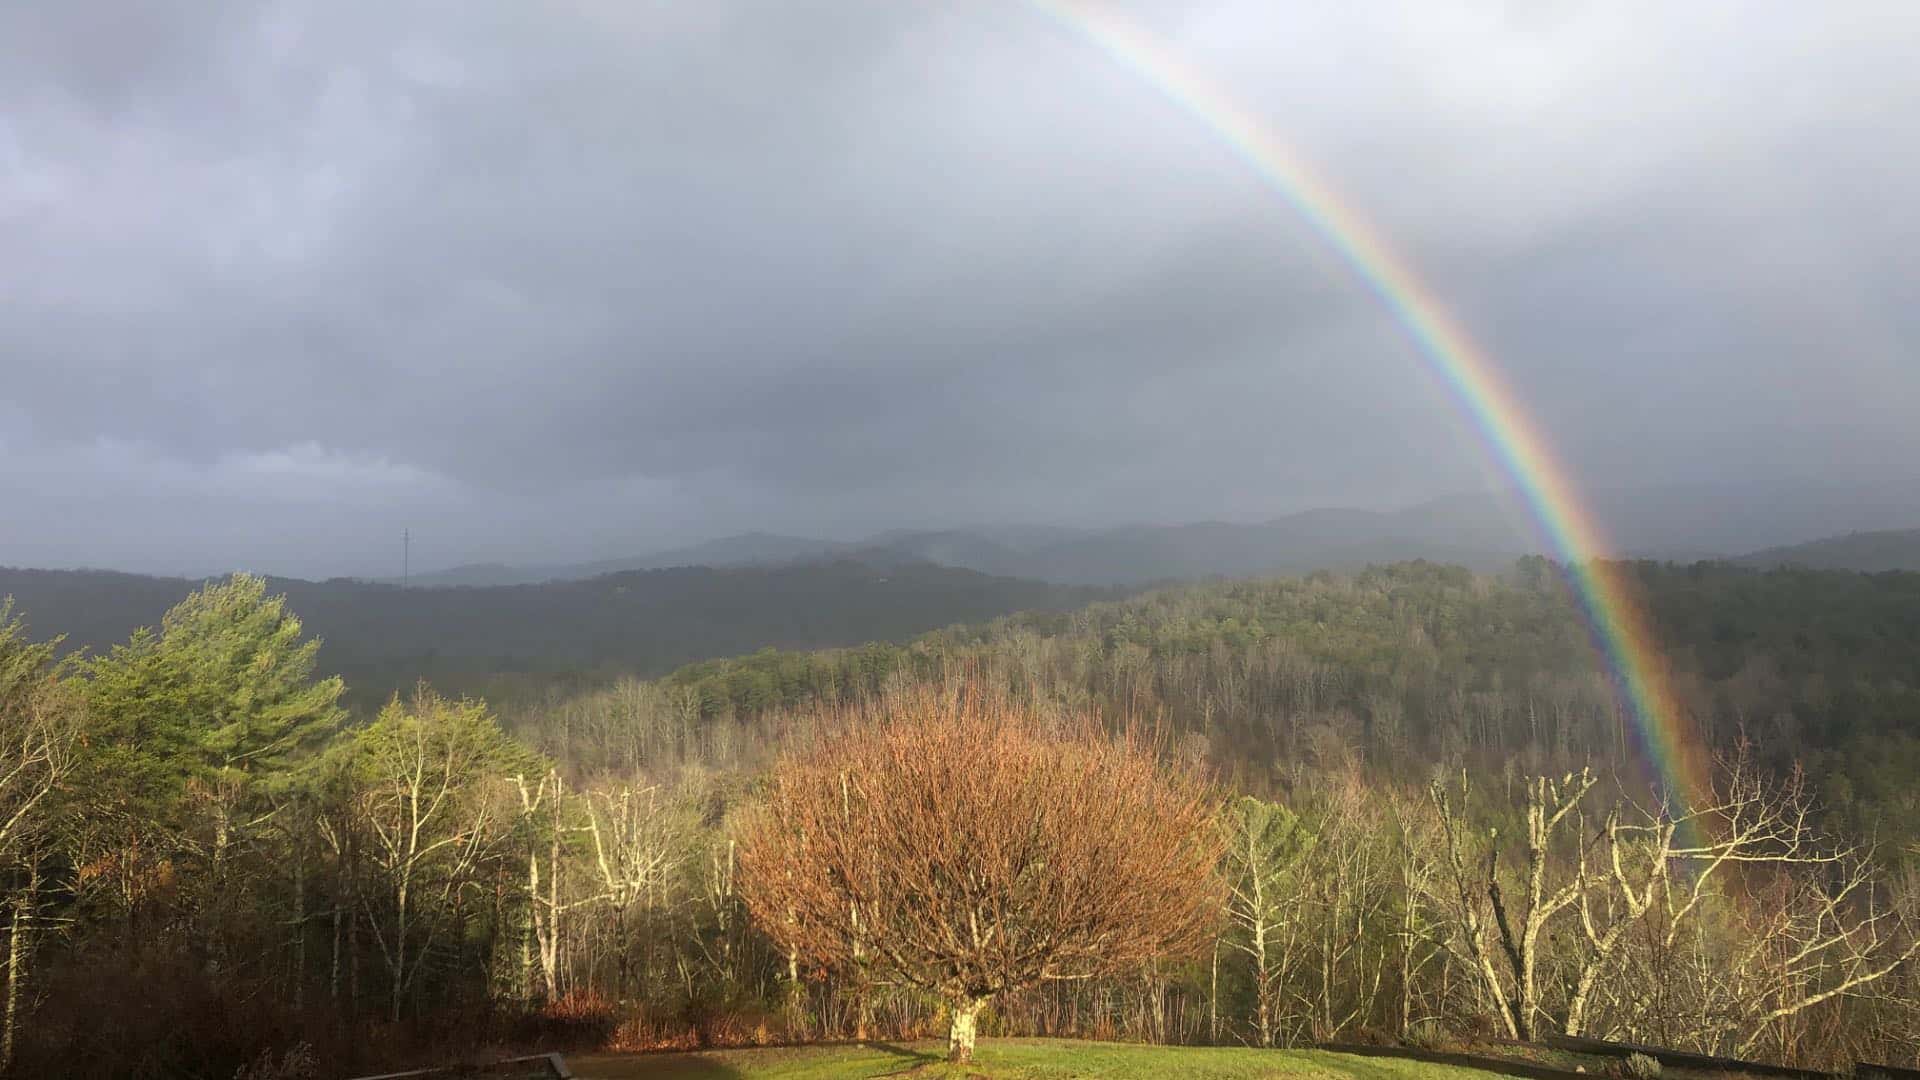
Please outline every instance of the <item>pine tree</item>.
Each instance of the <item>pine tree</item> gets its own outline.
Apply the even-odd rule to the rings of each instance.
[[[230,882],[230,862],[237,848],[250,843],[281,797],[300,782],[299,770],[344,718],[340,678],[314,678],[320,641],[302,638],[302,623],[258,576],[239,574],[199,590],[167,612],[157,633],[144,628],[90,665],[88,739],[84,782],[98,810],[90,826],[97,853],[120,874],[123,902],[130,906],[180,858],[205,859],[209,873],[196,877],[204,891],[200,906],[209,966],[218,966],[226,949],[222,927],[245,902]]]
[[[233,788],[245,799],[256,782],[283,782],[291,767],[335,730],[345,715],[338,702],[344,686],[338,677],[314,678],[319,640],[302,640],[302,622],[286,608],[284,597],[267,597],[264,578],[238,574],[194,593],[166,613],[158,633],[143,629],[91,665],[94,741],[130,769],[140,794],[163,802],[179,796],[188,784]]]

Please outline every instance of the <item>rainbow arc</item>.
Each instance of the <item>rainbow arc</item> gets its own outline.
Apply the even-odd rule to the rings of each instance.
[[[1085,39],[1154,88],[1215,136],[1286,202],[1392,316],[1477,431],[1493,460],[1519,491],[1541,536],[1567,569],[1570,584],[1597,645],[1614,674],[1642,747],[1669,792],[1697,806],[1711,788],[1711,762],[1675,692],[1626,566],[1602,558],[1611,550],[1574,482],[1488,352],[1477,343],[1411,265],[1363,215],[1251,111],[1155,37],[1103,5],[1085,0],[1028,0],[1036,8]]]

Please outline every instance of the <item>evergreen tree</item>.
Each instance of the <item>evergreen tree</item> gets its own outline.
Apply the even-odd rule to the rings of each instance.
[[[314,677],[319,641],[302,639],[302,624],[257,576],[238,574],[197,591],[167,612],[157,633],[145,629],[89,665],[87,750],[81,783],[92,804],[81,831],[84,856],[113,881],[117,908],[133,919],[150,898],[172,904],[193,932],[194,947],[211,973],[236,958],[236,936],[273,904],[252,892],[274,876],[240,872],[235,860],[248,856],[268,868],[280,860],[265,826],[303,778],[302,767],[343,720],[341,679]],[[206,873],[177,875],[182,862],[204,864]]]
[[[240,573],[196,592],[166,613],[158,634],[145,629],[91,664],[94,743],[101,753],[100,772],[125,780],[133,803],[165,814],[192,784],[228,793],[228,801],[248,802],[264,793],[253,790],[258,782],[284,783],[291,767],[335,730],[345,715],[338,702],[344,686],[338,677],[314,678],[319,640],[302,640],[302,621],[286,608],[285,597],[267,597],[264,578]]]

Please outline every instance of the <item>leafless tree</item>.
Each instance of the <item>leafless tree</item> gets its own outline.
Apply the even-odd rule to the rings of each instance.
[[[780,759],[763,808],[741,829],[739,886],[752,915],[775,942],[826,968],[875,974],[936,994],[951,1008],[950,1057],[970,1060],[980,1008],[998,996],[1049,980],[1075,980],[1134,970],[1160,956],[1204,949],[1219,917],[1223,891],[1216,871],[1223,849],[1212,791],[1192,770],[1163,764],[1138,736],[1109,737],[1083,716],[1043,732],[1030,711],[989,690],[967,685],[897,694],[867,715],[847,715],[831,734]]]
[[[1452,944],[1472,969],[1512,1037],[1531,1038],[1545,1024],[1575,1035],[1589,1032],[1603,1008],[1615,1033],[1661,1031],[1670,1042],[1743,1051],[1769,1036],[1780,1043],[1786,1022],[1825,1002],[1870,991],[1920,952],[1904,909],[1890,903],[1867,852],[1823,843],[1811,824],[1813,807],[1799,774],[1774,779],[1756,767],[1742,745],[1719,761],[1714,782],[1690,804],[1618,797],[1597,812],[1590,806],[1596,781],[1590,772],[1527,779],[1520,809],[1526,826],[1515,863],[1503,866],[1503,839],[1495,828],[1481,841],[1467,825],[1465,780],[1457,797],[1437,783],[1431,793],[1442,830]],[[1554,962],[1565,994],[1548,1006],[1541,967]],[[1558,940],[1558,953],[1547,958],[1542,939]]]
[[[569,834],[589,831],[590,827],[573,824],[568,815],[573,801],[558,770],[550,768],[530,781],[524,773],[513,776],[523,825],[528,829],[525,839],[527,858],[527,925],[522,940],[519,983],[527,995],[551,1002],[559,997],[560,946],[563,918],[572,910],[602,900],[603,892],[580,896],[562,895],[562,876],[570,861],[561,857]],[[538,968],[537,986],[532,973]]]
[[[1227,915],[1238,932],[1228,939],[1232,947],[1245,955],[1250,966],[1254,992],[1254,1035],[1260,1046],[1272,1046],[1275,1040],[1277,1004],[1293,971],[1302,905],[1305,897],[1304,857],[1312,841],[1297,818],[1280,805],[1245,796],[1232,805],[1227,815],[1226,878],[1228,886]]]
[[[4,1004],[0,1004],[0,1073],[12,1067],[17,1031],[25,1004],[39,914],[43,877],[40,864],[43,846],[49,841],[59,789],[73,767],[80,704],[72,686],[63,684],[52,671],[49,656],[34,657],[8,656],[8,660],[30,660],[17,683],[9,678],[0,689],[0,871],[19,879],[3,898],[7,907]],[[0,607],[0,622],[7,612]]]
[[[377,880],[380,904],[369,890],[360,897],[389,976],[391,1020],[399,1021],[405,994],[418,976],[461,893],[472,884],[502,834],[499,801],[489,787],[518,754],[480,703],[447,700],[422,687],[409,702],[394,701],[357,739],[357,816],[367,839],[366,858]]]
[[[639,982],[634,953],[636,907],[649,924],[668,893],[670,881],[685,856],[686,845],[681,820],[666,807],[658,785],[607,784],[589,792],[583,809],[592,852],[590,902],[611,919],[618,989],[623,996]]]
[[[1430,791],[1444,830],[1445,853],[1456,932],[1452,940],[1479,979],[1509,1038],[1532,1039],[1541,1013],[1539,971],[1541,937],[1550,922],[1580,899],[1580,881],[1548,882],[1553,840],[1561,825],[1579,810],[1582,799],[1596,782],[1590,771],[1558,778],[1538,777],[1529,779],[1524,810],[1523,860],[1515,876],[1503,875],[1500,864],[1501,846],[1497,828],[1490,830],[1485,844],[1472,851],[1465,811],[1446,786],[1436,781]],[[1459,803],[1464,804],[1471,789],[1463,775],[1458,788]]]

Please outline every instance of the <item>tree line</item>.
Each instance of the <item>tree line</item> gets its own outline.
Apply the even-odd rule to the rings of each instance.
[[[1347,576],[1196,586],[1070,612],[1018,616],[887,645],[811,653],[769,652],[579,694],[514,694],[499,709],[422,686],[354,716],[299,620],[259,579],[239,577],[194,593],[151,630],[91,657],[33,638],[11,610],[0,622],[0,925],[7,963],[1,1054],[22,1074],[299,1076],[311,1047],[334,1069],[383,1064],[450,1043],[574,1040],[631,1047],[948,1031],[970,1000],[972,1029],[1198,1042],[1386,1038],[1423,1042],[1568,1031],[1820,1065],[1865,1058],[1910,1063],[1920,1029],[1914,788],[1915,576],[1759,574],[1722,568],[1636,567],[1682,695],[1717,757],[1711,795],[1682,802],[1644,769],[1628,723],[1552,566],[1534,561],[1498,579],[1417,563]],[[792,775],[794,749],[818,744],[849,710],[892,715],[957,686],[994,696],[1040,732],[1096,715],[1117,730],[1149,733],[1158,768],[1210,777],[1209,867],[1217,886],[1205,931],[1067,978],[1008,979],[966,1001],[785,935],[754,875],[774,862],[755,826]],[[980,805],[1005,805],[993,780],[1047,756],[979,762]]]
[[[847,559],[799,564],[716,568],[696,566],[618,572],[589,579],[494,587],[415,587],[348,579],[321,582],[272,577],[268,589],[283,596],[325,642],[317,662],[349,683],[345,700],[356,709],[375,711],[396,691],[404,694],[421,678],[445,692],[489,696],[531,685],[579,692],[623,675],[659,676],[694,660],[738,653],[770,644],[800,649],[907,637],[948,624],[987,619],[1017,610],[1070,608],[1118,595],[1117,591],[1002,578],[925,563],[882,567]],[[107,649],[141,625],[150,625],[205,582],[101,571],[0,569],[0,591],[40,618],[57,617],[68,648]]]

